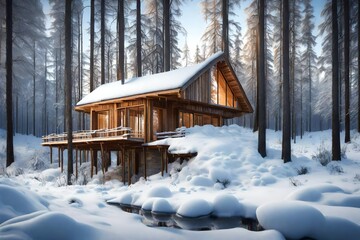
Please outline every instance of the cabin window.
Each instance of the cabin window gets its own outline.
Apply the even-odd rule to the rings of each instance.
[[[109,111],[99,111],[101,112],[97,112],[97,129],[108,129],[109,127]]]
[[[139,134],[140,137],[143,137],[144,129],[144,108],[142,107],[137,107],[135,108],[129,108],[129,124],[128,124],[135,134]]]
[[[234,102],[234,95],[230,88],[221,72],[214,67],[212,70],[211,79],[211,103],[230,107],[237,107],[237,106]]]
[[[126,127],[126,109],[120,109],[118,110],[117,125],[119,127]]]
[[[154,108],[153,111],[153,132],[154,134],[153,139],[156,139],[156,133],[164,131],[163,130],[163,110],[158,108]]]
[[[228,85],[227,84],[227,89],[226,91],[227,95],[226,100],[227,98],[226,106],[233,107],[234,107],[234,97],[232,92]]]
[[[192,113],[180,112],[179,113],[179,123],[180,127],[184,126],[188,128],[193,127],[194,123],[194,118]]]
[[[218,104],[226,106],[226,99],[227,93],[226,95],[227,86],[226,82],[222,75],[222,74],[219,73],[218,76]]]

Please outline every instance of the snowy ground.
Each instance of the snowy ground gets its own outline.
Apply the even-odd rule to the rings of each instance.
[[[340,162],[332,162],[324,166],[312,157],[320,152],[325,153],[324,149],[331,149],[331,131],[308,133],[291,146],[293,162],[285,164],[280,160],[281,152],[281,132],[267,131],[267,156],[264,160],[257,152],[257,133],[234,125],[227,127],[217,128],[210,126],[190,128],[186,138],[161,140],[171,145],[170,151],[195,151],[199,154],[193,159],[182,164],[175,162],[169,166],[169,174],[163,177],[159,174],[150,177],[147,181],[143,179],[130,186],[125,186],[115,179],[102,184],[102,176],[96,176],[86,185],[65,186],[65,175],[60,173],[56,162],[50,166],[47,149],[41,148],[41,140],[33,137],[19,135],[15,136],[15,149],[16,163],[7,169],[3,167],[5,163],[5,132],[0,129],[0,239],[181,239],[192,239],[196,238],[213,239],[299,239],[306,237],[317,239],[360,239],[360,135],[352,131],[352,142],[343,147],[344,159]],[[254,232],[239,228],[209,231],[193,231],[161,227],[148,227],[143,224],[141,216],[124,212],[115,206],[109,205],[105,201],[141,206],[145,209],[155,212],[171,212],[182,216],[195,217],[209,214],[226,217],[237,216],[257,218],[266,231]]]

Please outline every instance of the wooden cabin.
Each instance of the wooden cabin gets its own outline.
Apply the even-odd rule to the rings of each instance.
[[[97,171],[96,157],[97,152],[101,152],[101,165],[104,172],[107,168],[111,151],[118,152],[118,162],[122,169],[122,178],[125,183],[125,174],[130,184],[132,176],[145,176],[161,171],[166,171],[169,157],[180,157],[191,156],[197,153],[181,153],[177,156],[167,151],[168,146],[154,145],[148,143],[164,137],[182,136],[184,132],[174,131],[180,127],[188,128],[193,126],[210,124],[216,126],[222,126],[225,119],[234,118],[253,111],[244,91],[230,63],[223,53],[219,52],[199,64],[167,72],[129,79],[123,84],[119,81],[102,85],[86,96],[75,106],[75,110],[84,112],[90,115],[90,130],[73,133],[73,142],[76,150],[90,152],[92,165],[91,175],[94,167]],[[50,135],[43,138],[43,146],[57,147],[60,155],[66,147],[66,134],[61,135]]]

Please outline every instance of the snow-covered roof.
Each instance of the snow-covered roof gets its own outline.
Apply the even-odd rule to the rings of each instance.
[[[161,91],[173,90],[181,88],[195,76],[207,67],[214,61],[224,56],[223,52],[218,52],[205,60],[204,62],[191,66],[178,69],[172,71],[139,77],[137,77],[125,80],[125,84],[123,84],[119,81],[109,83],[100,86],[90,93],[77,103],[77,106],[98,102],[115,99]]]

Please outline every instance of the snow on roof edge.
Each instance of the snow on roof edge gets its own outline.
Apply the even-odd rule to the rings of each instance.
[[[126,97],[160,91],[172,90],[180,88],[185,85],[188,81],[192,80],[195,75],[211,63],[224,55],[221,51],[214,54],[201,63],[194,65],[177,69],[176,70],[138,77],[127,79],[125,80],[125,84],[121,84],[121,81],[113,82],[101,85],[94,90],[79,101],[75,106],[80,106],[93,103]],[[151,82],[151,84],[147,83]]]

